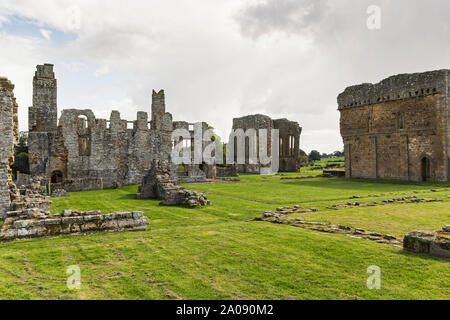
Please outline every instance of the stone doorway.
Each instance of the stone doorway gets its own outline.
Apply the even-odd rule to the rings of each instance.
[[[421,173],[422,181],[426,181],[430,180],[431,177],[430,162],[429,158],[425,157],[421,159]]]
[[[54,171],[53,173],[52,171],[51,178],[51,183],[62,183],[63,181],[63,175],[61,171]]]

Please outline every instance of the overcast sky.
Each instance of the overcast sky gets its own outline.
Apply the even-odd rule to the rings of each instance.
[[[167,110],[177,120],[209,122],[223,136],[228,135],[234,117],[260,113],[276,118],[285,117],[299,122],[303,129],[301,148],[307,151],[316,149],[324,153],[342,149],[336,98],[347,86],[367,82],[377,82],[393,74],[450,68],[450,1],[444,0],[248,0],[157,0],[137,1],[86,0],[72,1],[42,0],[38,1],[0,0],[0,75],[7,77],[16,84],[15,92],[19,105],[20,130],[27,130],[27,110],[32,100],[32,79],[36,64],[53,63],[58,81],[58,108],[91,108],[99,118],[109,118],[111,110],[120,110],[123,119],[135,120],[137,111],[150,111],[152,89],[165,89]],[[367,20],[373,16],[366,11],[371,4],[381,8],[381,29],[368,29]]]

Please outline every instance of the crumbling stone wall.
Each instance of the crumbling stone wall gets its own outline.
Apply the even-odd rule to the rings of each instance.
[[[53,70],[53,65],[46,64],[38,66],[33,81],[33,106],[29,108],[29,154],[30,172],[32,176],[43,176],[45,184],[49,182],[66,191],[92,190],[117,187],[123,185],[140,183],[149,170],[153,159],[169,159],[173,145],[171,138],[173,127],[172,115],[166,111],[164,90],[152,92],[151,120],[149,121],[147,112],[138,112],[136,121],[128,121],[121,119],[119,111],[112,111],[109,120],[96,118],[92,110],[70,109],[63,110],[58,123],[56,98],[57,94],[57,83]]]
[[[23,210],[29,208],[38,208],[42,210],[49,210],[51,202],[48,198],[42,195],[42,191],[40,183],[35,183],[35,181],[30,181],[30,185],[17,188],[12,179],[12,170],[11,168],[14,163],[14,147],[18,141],[18,119],[17,115],[18,107],[13,91],[14,85],[5,78],[0,78],[0,219],[4,219],[10,211],[19,210]]]
[[[191,164],[185,164],[178,166],[172,175],[176,183],[196,183],[207,182],[207,179],[212,179],[216,178],[216,164],[208,164],[204,162],[201,164],[194,164],[194,147],[195,149],[194,128],[195,124],[190,123],[183,121],[175,121],[173,124],[173,130],[182,129],[189,131],[190,136],[189,140],[188,147],[185,147],[186,151],[191,153]],[[202,132],[202,138],[205,131],[211,127],[205,122],[201,122],[200,124]],[[201,150],[203,152],[210,142],[206,141],[201,141]],[[173,142],[177,144],[181,142],[182,137],[179,137]]]
[[[12,172],[11,167],[14,162],[14,146],[18,141],[18,123],[17,112],[18,106],[13,92],[14,86],[7,78],[0,78],[0,218],[4,218],[6,212],[10,210],[12,193],[16,193],[14,183],[12,180]]]
[[[273,120],[274,128],[279,130],[280,146],[280,155],[279,160],[280,172],[298,172],[300,169],[300,163],[299,159],[300,151],[300,137],[302,129],[297,122],[291,121],[287,119],[280,119],[276,120]]]
[[[448,93],[449,85],[449,70],[439,70],[422,73],[397,75],[386,79],[377,84],[364,84],[347,88],[338,98],[339,110],[341,114],[340,125],[344,144],[346,173],[346,177],[380,178],[414,180],[450,181],[450,150],[449,146],[450,136],[450,122]]]
[[[279,129],[279,144],[280,148],[279,153],[279,171],[284,172],[297,172],[300,168],[299,156],[300,148],[300,137],[302,129],[297,122],[282,119],[272,120],[269,116],[259,114],[255,115],[251,115],[233,119],[233,130],[242,129],[246,132],[250,129],[256,130],[257,140],[257,147],[259,144],[259,129],[267,129],[267,150],[269,157],[271,152],[271,129]],[[265,167],[261,163],[251,164],[249,160],[249,138],[245,137],[245,164],[236,164],[237,173],[261,173],[261,168]],[[234,149],[235,163],[237,159],[237,138],[235,138]]]
[[[34,175],[43,175],[51,168],[48,168],[53,144],[57,142],[56,138],[57,124],[57,82],[53,70],[53,65],[48,64],[38,65],[33,80],[33,105],[28,109],[29,132],[28,140],[29,150],[29,160],[30,172]]]
[[[194,191],[186,190],[187,189],[175,185],[175,181],[172,177],[171,163],[166,160],[153,160],[152,167],[143,179],[142,184],[139,188],[137,196],[136,194],[137,199],[162,199],[161,205],[178,205],[191,207],[204,206],[211,204],[207,198],[207,197]]]

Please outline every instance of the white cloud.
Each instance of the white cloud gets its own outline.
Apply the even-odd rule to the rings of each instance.
[[[110,70],[108,65],[106,64],[103,65],[99,68],[96,70],[95,69],[94,75],[95,77],[99,77],[108,73],[109,73]]]
[[[4,23],[8,22],[8,18],[7,17],[0,14],[0,29]]]
[[[41,29],[40,28],[40,32],[43,37],[47,40],[49,41],[51,40],[51,36],[52,32],[51,30]]]

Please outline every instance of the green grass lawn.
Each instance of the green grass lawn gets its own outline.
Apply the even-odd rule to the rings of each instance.
[[[344,170],[345,164],[345,158],[343,157],[336,157],[334,158],[323,158],[320,160],[303,167],[302,167],[301,171],[320,171],[326,168],[334,170]]]
[[[212,206],[194,209],[159,206],[157,200],[135,200],[136,186],[127,186],[120,189],[72,193],[70,198],[53,199],[52,213],[65,209],[100,210],[104,213],[118,211],[141,210],[151,220],[147,232],[114,233],[39,239],[0,244],[0,298],[9,299],[293,299],[448,299],[450,295],[450,267],[449,260],[405,252],[399,248],[370,241],[264,222],[247,221],[279,206],[301,205],[321,209],[318,213],[304,214],[304,218],[311,221],[327,221],[399,236],[416,229],[439,229],[450,222],[450,184],[442,184],[320,178],[301,180],[281,180],[279,176],[243,175],[240,182],[188,185],[191,189],[207,192]],[[414,191],[420,191],[416,194],[443,198],[444,202],[411,204],[402,204],[335,211],[326,209],[328,205],[348,202],[351,196],[360,195],[359,203],[397,197],[390,194],[376,199],[367,195],[384,193],[408,194]],[[66,267],[77,264],[81,269],[81,291],[68,290],[66,286]],[[374,264],[381,268],[381,290],[369,290],[366,285],[367,268]],[[426,193],[431,189],[437,189],[435,193]]]

